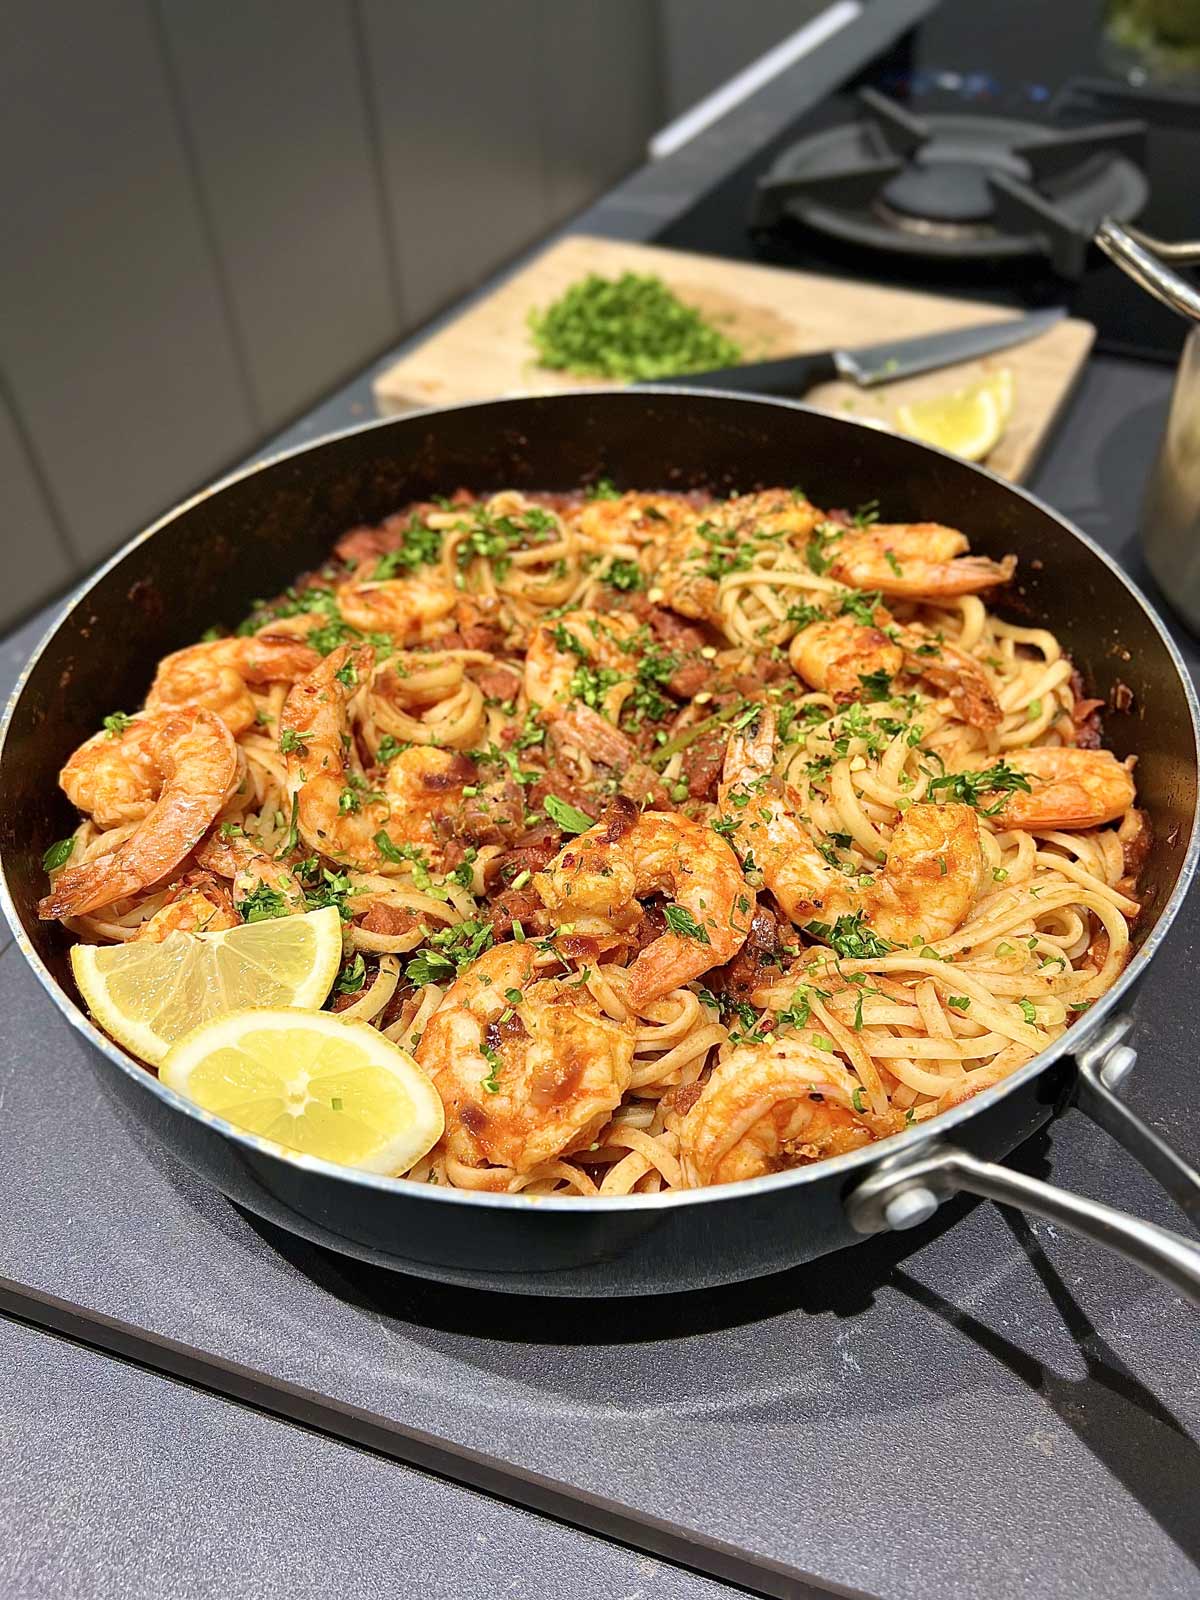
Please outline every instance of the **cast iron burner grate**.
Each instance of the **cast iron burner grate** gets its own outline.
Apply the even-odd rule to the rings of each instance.
[[[1146,127],[1140,120],[1117,121],[1057,132],[1020,120],[956,114],[916,116],[872,89],[859,92],[861,119],[797,142],[782,153],[769,173],[758,180],[750,217],[751,231],[770,231],[790,219],[839,240],[873,249],[926,257],[987,260],[1043,255],[1064,278],[1082,278],[1092,235],[1105,215],[1127,222],[1137,216],[1149,196],[1142,165]]]

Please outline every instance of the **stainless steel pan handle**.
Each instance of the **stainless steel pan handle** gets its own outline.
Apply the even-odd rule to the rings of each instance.
[[[846,1198],[847,1215],[857,1231],[866,1234],[915,1226],[928,1219],[943,1200],[964,1191],[1030,1211],[1109,1248],[1176,1289],[1200,1307],[1200,1246],[1185,1236],[994,1163],[982,1161],[964,1151],[938,1141],[914,1156],[887,1159]],[[1113,1092],[1134,1064],[1136,1053],[1123,1041],[1131,1019],[1115,1018],[1079,1057],[1076,1103],[1141,1162],[1191,1217],[1200,1219],[1200,1175],[1123,1104]]]

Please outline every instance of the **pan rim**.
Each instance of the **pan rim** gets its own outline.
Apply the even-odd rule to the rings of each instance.
[[[166,1086],[146,1066],[111,1041],[51,974],[27,936],[9,887],[6,863],[0,858],[0,900],[15,943],[53,1004],[88,1045],[172,1111],[190,1118],[255,1160],[371,1193],[529,1215],[648,1214],[659,1210],[767,1196],[823,1180],[847,1180],[934,1143],[1016,1092],[1090,1040],[1138,982],[1175,921],[1200,866],[1200,794],[1177,880],[1150,934],[1111,990],[1059,1039],[1005,1079],[926,1124],[889,1137],[882,1148],[874,1145],[801,1168],[723,1185],[645,1195],[590,1197],[495,1194],[411,1183],[404,1178],[369,1174],[282,1148],[203,1110]],[[133,550],[218,493],[275,466],[347,438],[426,419],[491,407],[594,398],[696,397],[813,416],[876,438],[875,431],[857,419],[831,415],[799,401],[664,384],[629,390],[592,387],[545,395],[506,396],[415,410],[354,425],[252,461],[180,502],[124,544],[66,599],[24,665],[0,717],[0,765],[4,755],[13,718],[29,677],[60,628]],[[987,468],[920,441],[905,439],[903,445],[983,476],[1041,512],[1106,566],[1146,617],[1164,647],[1182,685],[1191,725],[1193,766],[1200,774],[1200,700],[1183,657],[1153,605],[1117,562],[1089,536],[1031,492]]]

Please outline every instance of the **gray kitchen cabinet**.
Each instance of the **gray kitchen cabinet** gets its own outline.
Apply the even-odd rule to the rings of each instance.
[[[369,108],[363,93],[357,17],[351,0],[261,0],[251,5],[215,6],[207,0],[159,0],[168,62],[207,217],[225,280],[235,333],[247,372],[258,430],[272,432],[378,353],[403,325],[392,274]]]
[[[0,259],[0,357],[13,403],[52,490],[79,565],[91,564],[171,502],[228,463],[254,434],[253,408],[228,317],[212,242],[199,208],[150,10],[138,0],[111,0],[96,6],[9,0],[0,69],[0,173],[7,237]]]
[[[0,524],[4,540],[4,600],[14,613],[34,607],[68,582],[73,570],[73,559],[64,539],[44,484],[40,480],[6,396],[0,391]]]
[[[0,251],[0,378],[9,409],[0,419],[0,535],[14,580],[0,597],[0,627],[67,584],[170,505],[248,455],[292,417],[588,203],[643,159],[647,137],[665,120],[662,0],[251,0],[232,7],[190,0],[8,0],[0,61],[0,173],[5,247]]]

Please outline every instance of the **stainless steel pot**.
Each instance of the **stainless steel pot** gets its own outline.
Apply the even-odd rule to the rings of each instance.
[[[1106,219],[1096,234],[1096,242],[1129,276],[1192,324],[1178,369],[1167,426],[1156,461],[1147,484],[1141,516],[1141,532],[1147,563],[1170,603],[1196,632],[1200,632],[1200,292],[1174,268],[1200,262],[1200,242],[1166,244],[1130,227]]]
[[[996,1165],[1072,1099],[1139,1157],[1184,1208],[1200,1218],[1200,1179],[1123,1106],[1115,1090],[1135,1058],[1128,1042],[1134,993],[1197,871],[1197,701],[1182,661],[1151,609],[1107,555],[1037,500],[983,470],[910,440],[784,402],[667,389],[516,399],[413,414],[332,437],[236,477],[181,506],[117,555],[73,602],[34,655],[9,706],[0,738],[0,850],[4,905],[19,946],[54,1004],[90,1044],[101,1083],[187,1164],[243,1206],[312,1241],[370,1261],[451,1283],[554,1296],[632,1295],[729,1283],[780,1270],[854,1243],[863,1233],[915,1225],[958,1189],[1025,1207],[1110,1246],[1200,1301],[1200,1248],[1187,1238]],[[1053,1045],[1006,1080],[930,1124],[825,1163],[718,1188],[593,1201],[470,1193],[379,1178],[280,1151],[187,1103],[106,1037],[87,1017],[71,978],[64,930],[37,920],[42,851],[74,821],[56,780],[61,761],[114,707],[140,704],[160,656],[193,640],[214,620],[237,621],[255,596],[279,592],[299,570],[319,564],[342,531],[449,488],[569,488],[604,473],[620,485],[729,490],[799,481],[819,504],[846,506],[878,494],[892,520],[942,519],[966,527],[981,554],[1019,556],[1020,574],[1007,603],[1021,620],[1053,627],[1095,694],[1109,698],[1108,738],[1118,755],[1137,754],[1140,800],[1151,816],[1155,840],[1142,877],[1146,908],[1134,931],[1134,955],[1117,985]]]

